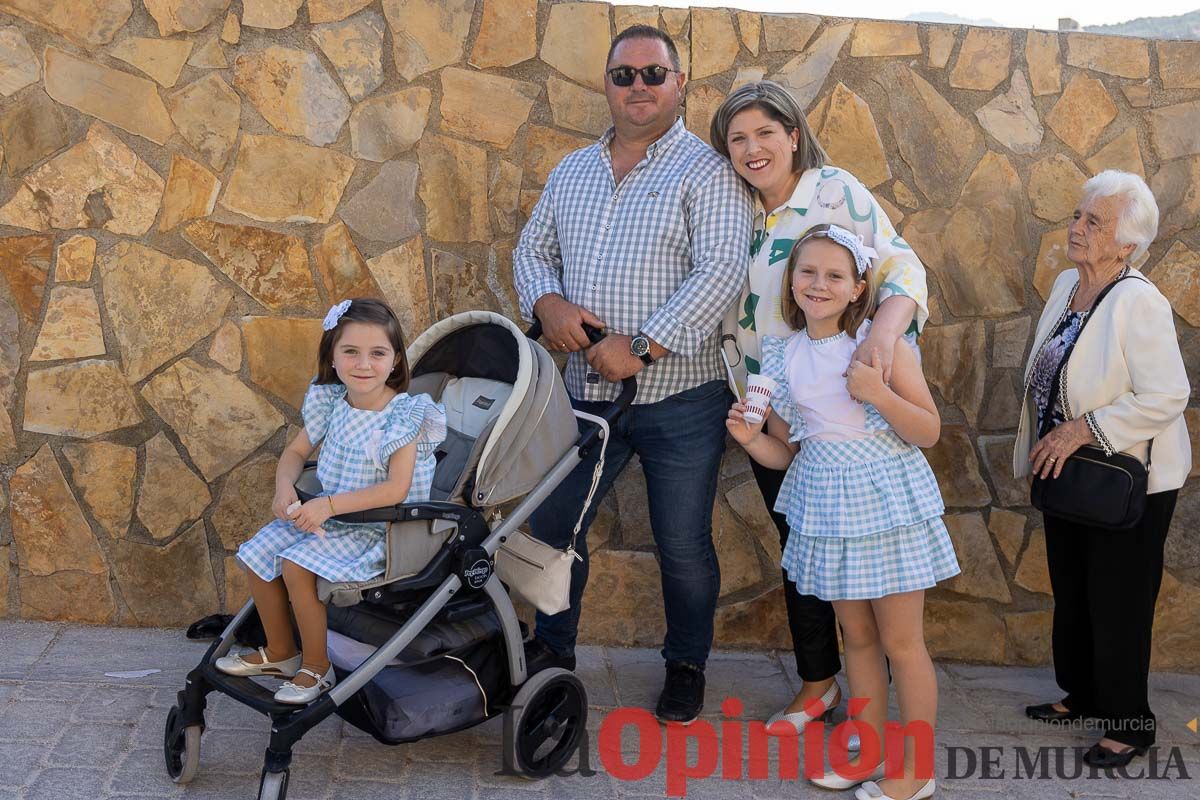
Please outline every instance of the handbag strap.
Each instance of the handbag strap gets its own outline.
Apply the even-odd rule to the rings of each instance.
[[[1127,267],[1125,273],[1110,283],[1101,291],[1092,304],[1091,309],[1086,313],[1074,340],[1065,350],[1061,359],[1052,384],[1051,391],[1047,404],[1047,423],[1059,399],[1060,377],[1073,351],[1089,321],[1102,301],[1117,284],[1126,279],[1144,279],[1137,275],[1130,274]],[[1152,449],[1153,439],[1148,441],[1147,461],[1145,466],[1150,467],[1150,450]],[[1043,429],[1039,431],[1039,438],[1044,437],[1048,432],[1043,424]]]
[[[582,561],[582,557],[575,551],[575,545],[585,517],[592,503],[600,482],[605,464],[606,449],[610,434],[608,422],[602,417],[575,410],[575,415],[600,427],[602,432],[599,457],[593,470],[591,483],[579,516],[573,530],[570,544],[565,552],[578,560]]]

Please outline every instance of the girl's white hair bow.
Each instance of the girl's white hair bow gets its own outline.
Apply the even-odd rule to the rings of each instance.
[[[322,324],[323,331],[327,331],[331,330],[337,326],[341,317],[351,308],[352,301],[348,299],[340,302],[331,307],[327,313]]]

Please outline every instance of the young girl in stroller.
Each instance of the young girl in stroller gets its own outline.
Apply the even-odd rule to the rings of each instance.
[[[274,695],[276,702],[303,705],[312,701],[336,682],[327,649],[327,615],[317,592],[317,577],[335,582],[364,581],[384,573],[387,523],[343,523],[330,517],[362,510],[428,500],[436,464],[433,452],[446,436],[445,410],[427,394],[407,395],[410,375],[400,324],[389,306],[375,299],[358,298],[337,303],[326,315],[318,356],[318,373],[308,390],[301,410],[304,428],[282,452],[277,468],[272,520],[239,548],[236,558],[247,571],[252,595],[265,629],[267,645],[256,652],[222,656],[214,665],[223,673],[238,676],[264,675],[289,678]],[[294,485],[317,444],[322,444],[317,467],[323,493],[301,505]],[[303,649],[297,653],[288,607],[290,600]]]

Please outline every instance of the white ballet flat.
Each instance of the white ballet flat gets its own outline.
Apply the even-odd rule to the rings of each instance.
[[[809,779],[811,783],[821,788],[833,790],[846,790],[867,782],[863,785],[874,785],[869,782],[884,778],[885,765],[882,760],[871,773],[859,779],[849,779],[831,771],[819,777]]]
[[[867,781],[857,788],[855,792],[855,800],[925,800],[933,796],[935,789],[935,780],[931,778],[913,794],[908,798],[894,798],[884,793],[875,781]]]
[[[257,652],[262,660],[261,664],[246,661],[244,657],[247,653],[224,656],[216,660],[215,667],[220,671],[226,674],[243,677],[264,676],[289,678],[294,677],[302,666],[302,654],[298,653],[291,658],[276,662],[269,662],[265,648],[259,647]]]
[[[795,712],[787,712],[785,707],[770,717],[766,723],[768,727],[777,722],[787,722],[795,728],[798,734],[802,735],[805,725],[817,718],[811,716],[802,710]],[[819,699],[826,710],[821,716],[827,721],[836,707],[841,701],[840,687],[835,681],[830,687]]]
[[[290,681],[284,683],[274,695],[274,699],[281,703],[301,705],[308,704],[333,687],[336,683],[336,677],[334,669],[331,664],[328,671],[323,675],[302,667],[297,674],[307,674],[316,680],[315,686],[307,687],[302,687]]]

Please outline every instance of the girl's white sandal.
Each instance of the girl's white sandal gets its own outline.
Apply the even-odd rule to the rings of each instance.
[[[218,670],[226,674],[243,677],[262,676],[291,678],[295,676],[302,665],[302,654],[298,653],[291,658],[276,662],[269,662],[265,648],[259,647],[257,652],[262,660],[261,664],[246,661],[243,656],[247,654],[227,655],[216,660],[215,666]]]
[[[925,800],[932,797],[935,791],[935,780],[931,778],[912,795],[908,798],[893,798],[883,792],[876,782],[870,781],[864,783],[855,790],[855,800]]]
[[[324,676],[306,668],[301,668],[296,674],[306,674],[315,679],[317,683],[310,687],[302,687],[290,681],[284,683],[274,695],[276,702],[301,705],[310,703],[326,691],[332,688],[336,683],[336,677],[334,669],[331,664]]]

